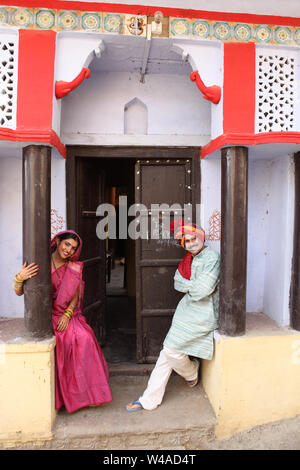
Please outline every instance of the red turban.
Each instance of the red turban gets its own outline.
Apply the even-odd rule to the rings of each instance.
[[[174,220],[170,225],[170,231],[174,233],[175,237],[184,249],[185,243],[185,234],[189,234],[194,235],[204,243],[205,241],[205,232],[199,227],[194,224],[186,223],[184,219]],[[192,254],[189,252],[187,252],[184,257],[178,268],[179,271],[182,276],[187,279],[190,279],[191,273]]]

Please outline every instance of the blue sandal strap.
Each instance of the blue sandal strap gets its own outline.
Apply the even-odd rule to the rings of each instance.
[[[132,401],[133,406],[134,405],[138,405],[142,406],[140,402],[136,400],[137,401]]]
[[[137,400],[131,402],[131,405],[138,405],[139,407],[140,408],[129,409],[127,404],[126,409],[128,412],[132,412],[142,410],[143,408],[142,404]]]

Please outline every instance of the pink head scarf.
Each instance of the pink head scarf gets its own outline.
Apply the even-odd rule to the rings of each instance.
[[[82,240],[78,234],[74,231],[70,230],[65,230],[67,231],[62,231],[56,234],[51,241],[50,247],[51,249],[51,253],[53,253],[56,249],[56,242],[58,237],[65,234],[71,234],[76,235],[79,241],[79,244],[75,252],[70,259],[70,261],[77,261],[79,258],[81,252],[82,246]]]

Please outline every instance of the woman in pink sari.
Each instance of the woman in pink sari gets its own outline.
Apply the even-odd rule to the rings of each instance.
[[[83,407],[100,404],[112,401],[112,397],[108,382],[108,368],[102,351],[93,332],[82,313],[84,283],[82,279],[83,263],[78,261],[82,246],[82,242],[79,236],[73,231],[65,231],[57,234],[51,242],[51,268],[52,290],[52,317],[53,327],[56,338],[56,379],[55,396],[56,410],[64,405],[67,411],[71,413]],[[38,273],[36,265],[32,263],[28,266],[24,265],[15,279],[16,284],[15,291],[21,293],[21,282]]]

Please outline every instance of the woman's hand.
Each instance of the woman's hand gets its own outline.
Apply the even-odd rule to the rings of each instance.
[[[19,272],[19,276],[25,281],[32,277],[37,275],[39,270],[39,266],[37,264],[33,263],[32,263],[27,266],[27,263],[25,262]]]
[[[69,324],[70,319],[69,321],[68,317],[63,314],[58,321],[57,326],[57,331],[62,331],[66,330]]]

